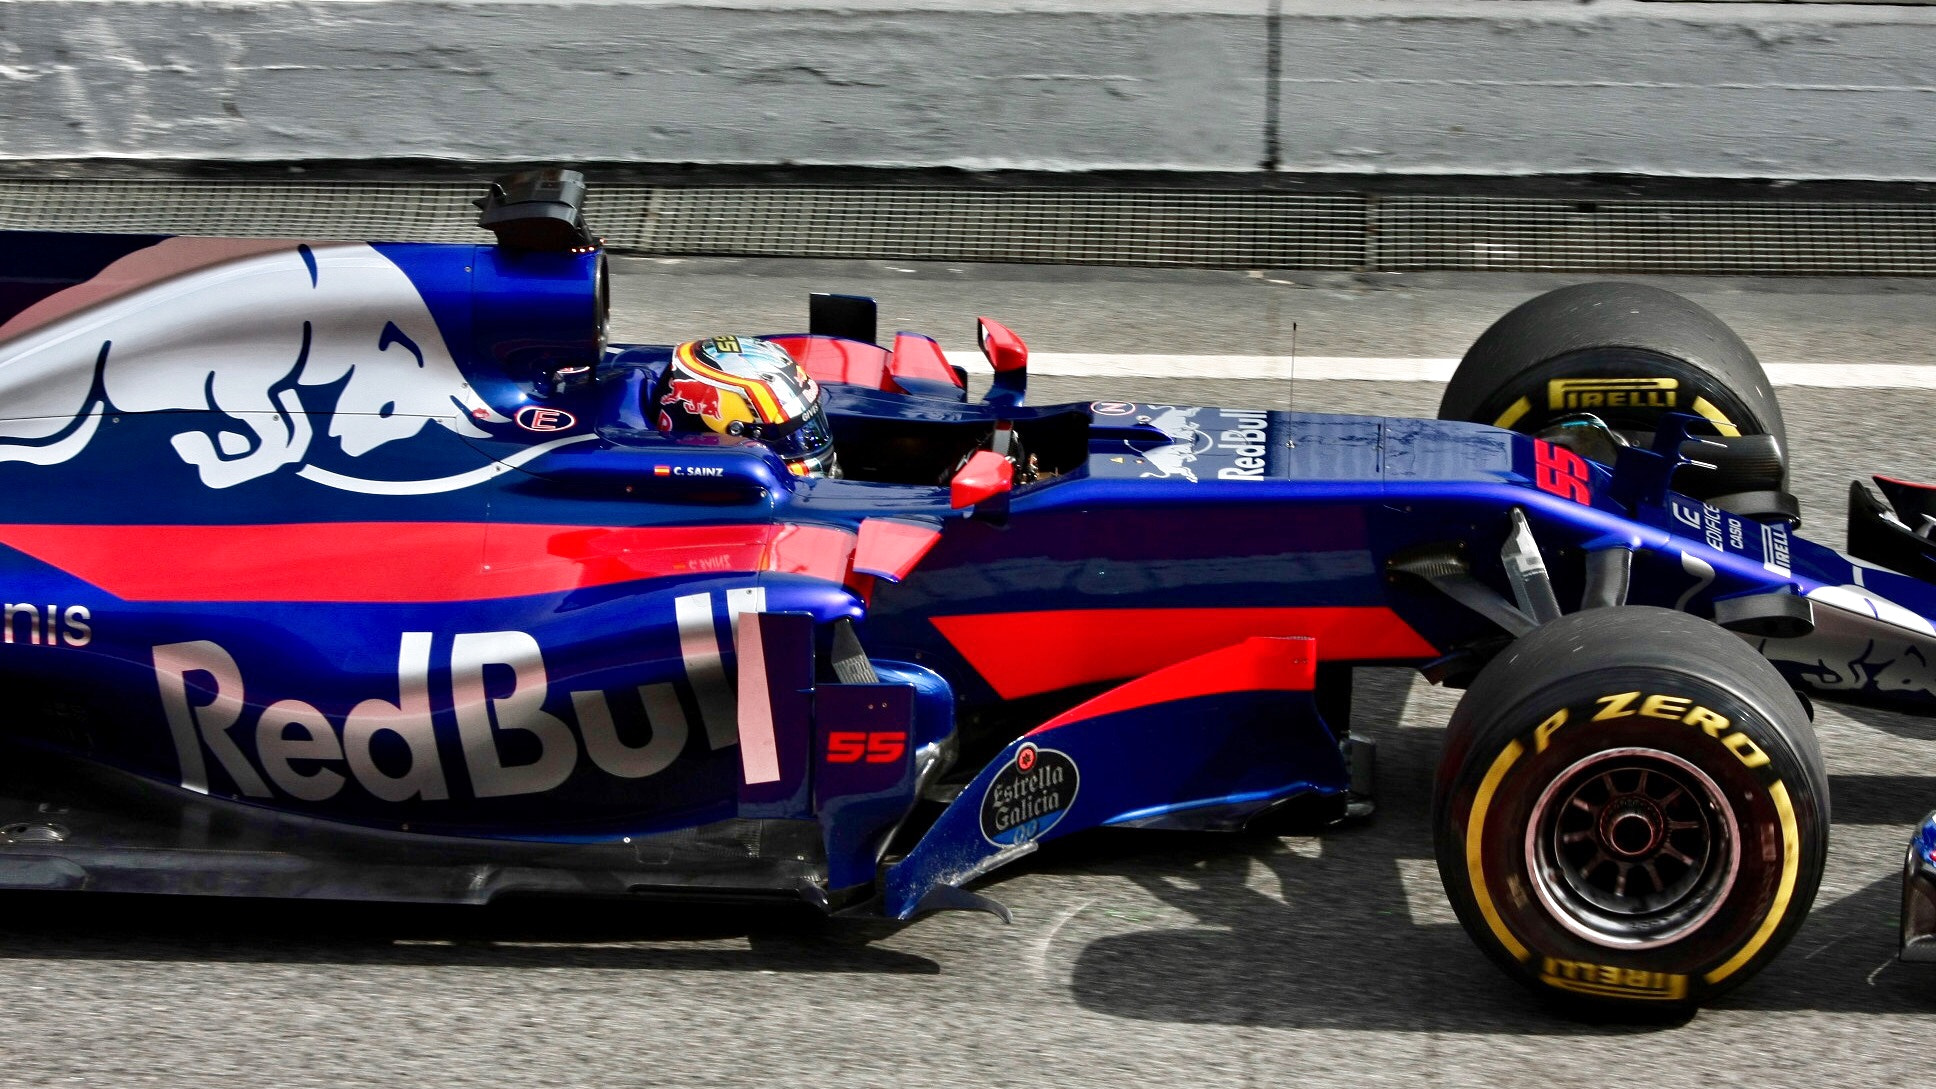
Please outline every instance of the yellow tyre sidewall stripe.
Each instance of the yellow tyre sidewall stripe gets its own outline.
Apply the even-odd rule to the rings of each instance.
[[[1798,822],[1784,782],[1777,781],[1767,788],[1777,811],[1782,839],[1783,867],[1773,902],[1761,925],[1747,943],[1728,960],[1702,977],[1710,985],[1719,983],[1746,965],[1769,941],[1786,916],[1799,877],[1801,849]]]
[[[1521,397],[1504,411],[1494,422],[1495,427],[1510,429],[1532,409],[1532,403],[1528,397]]]
[[[1693,411],[1713,423],[1723,437],[1739,437],[1742,431],[1724,413],[1705,398],[1696,396],[1691,406]]]
[[[1468,817],[1465,850],[1469,881],[1477,907],[1492,933],[1502,946],[1522,963],[1531,960],[1532,953],[1510,931],[1494,905],[1483,865],[1484,825],[1493,796],[1504,777],[1525,750],[1521,741],[1513,740],[1497,757],[1480,784]]]

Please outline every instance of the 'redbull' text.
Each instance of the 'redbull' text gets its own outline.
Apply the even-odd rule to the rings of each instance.
[[[338,723],[304,700],[282,699],[270,703],[249,723],[244,679],[236,660],[221,645],[205,640],[155,646],[153,657],[161,701],[179,759],[183,788],[208,793],[210,756],[245,797],[269,798],[279,792],[306,802],[326,801],[341,792],[352,778],[373,797],[390,802],[449,799],[453,788],[433,727],[430,685],[431,633],[407,632],[401,636],[395,696],[363,700]],[[454,635],[448,661],[448,709],[454,712],[470,794],[483,798],[541,793],[565,783],[584,757],[605,773],[630,780],[650,776],[668,767],[685,748],[691,726],[670,683],[644,685],[637,690],[651,728],[649,741],[635,746],[620,740],[605,691],[569,692],[577,728],[543,709],[550,691],[539,645],[527,632],[505,631]],[[525,754],[536,744],[537,758],[507,764],[499,740],[514,730],[525,734]],[[487,694],[486,670],[495,678],[508,670],[513,683],[508,694]],[[378,737],[387,734],[385,759],[377,759]],[[240,739],[252,740],[253,760]]]
[[[1240,413],[1226,410],[1223,414],[1234,426],[1217,433],[1217,447],[1234,455],[1234,464],[1219,467],[1218,479],[1259,479],[1266,474],[1269,425],[1267,413],[1261,412]]]

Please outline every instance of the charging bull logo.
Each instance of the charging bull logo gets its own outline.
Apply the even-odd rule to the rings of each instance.
[[[1813,607],[1815,627],[1807,636],[1760,640],[1757,649],[1770,660],[1786,666],[1812,689],[1827,691],[1868,691],[1936,703],[1936,627],[1928,619],[1860,585],[1817,586],[1806,594]]]
[[[99,277],[39,303],[0,329],[0,461],[55,466],[81,454],[110,413],[170,413],[181,425],[169,444],[209,488],[227,488],[297,465],[305,478],[353,491],[434,491],[469,485],[477,473],[438,481],[366,481],[306,466],[316,437],[300,392],[339,386],[326,431],[350,459],[417,435],[431,422],[462,435],[484,436],[471,420],[503,421],[468,388],[414,283],[387,257],[365,244],[320,246],[170,239],[111,264]],[[223,245],[246,255],[210,262],[209,251]]]
[[[1172,441],[1171,445],[1144,450],[1141,455],[1152,471],[1141,473],[1144,478],[1164,478],[1180,476],[1195,484],[1199,480],[1192,466],[1203,453],[1210,449],[1213,440],[1198,427],[1196,420],[1199,409],[1174,406],[1150,406],[1163,410],[1142,422],[1169,436]]]
[[[677,404],[688,413],[710,419],[717,419],[722,416],[721,391],[718,387],[699,380],[673,378],[667,384],[667,391],[661,399],[662,404]]]

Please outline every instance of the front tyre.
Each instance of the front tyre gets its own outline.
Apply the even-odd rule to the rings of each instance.
[[[1653,433],[1663,412],[1676,411],[1704,415],[1722,435],[1769,434],[1786,450],[1785,427],[1772,384],[1750,348],[1718,317],[1684,297],[1649,285],[1594,281],[1553,290],[1520,304],[1486,329],[1462,358],[1443,394],[1438,418],[1479,422],[1532,434],[1573,413],[1590,412],[1630,437]]]
[[[1805,917],[1823,872],[1828,824],[1826,776],[1805,712],[1778,673],[1747,645],[1706,621],[1658,608],[1595,609],[1558,619],[1518,640],[1480,672],[1452,718],[1435,794],[1434,827],[1439,868],[1449,897],[1468,933],[1508,973],[1535,990],[1588,1016],[1673,1016],[1745,981],[1777,954]]]

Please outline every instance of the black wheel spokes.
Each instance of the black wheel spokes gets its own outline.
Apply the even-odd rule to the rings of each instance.
[[[1624,750],[1587,759],[1551,784],[1543,794],[1528,846],[1541,899],[1561,915],[1568,928],[1609,945],[1653,944],[1709,913],[1732,880],[1733,863],[1727,831],[1714,807],[1719,805],[1718,789],[1699,772],[1673,758],[1643,750]]]
[[[1671,884],[1701,864],[1710,848],[1707,824],[1697,810],[1684,816],[1672,813],[1673,804],[1689,799],[1684,787],[1646,767],[1608,769],[1593,777],[1568,799],[1568,808],[1577,815],[1559,835],[1561,861],[1573,861],[1579,878],[1608,896],[1607,908],[1636,914],[1657,906],[1646,902],[1669,894]]]

